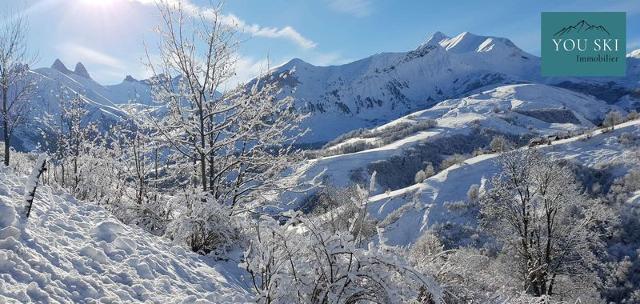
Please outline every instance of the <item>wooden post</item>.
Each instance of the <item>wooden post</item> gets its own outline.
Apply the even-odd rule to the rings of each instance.
[[[29,218],[30,212],[32,207],[36,189],[38,185],[39,179],[43,172],[46,171],[46,154],[41,154],[38,158],[35,166],[25,186],[25,199],[27,204],[25,209],[26,213],[26,218]]]

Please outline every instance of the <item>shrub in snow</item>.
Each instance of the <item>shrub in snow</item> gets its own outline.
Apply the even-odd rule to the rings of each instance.
[[[635,192],[640,190],[640,171],[637,167],[629,171],[626,175],[620,178],[616,179],[609,189],[609,193],[607,195],[608,199],[614,202],[621,203],[626,202],[629,197]]]
[[[428,178],[436,174],[433,164],[431,162],[427,162],[427,164],[425,167],[424,171],[426,178]]]
[[[188,188],[170,199],[169,204],[172,208],[172,214],[165,234],[176,243],[185,245],[193,251],[202,254],[223,254],[238,242],[239,238],[239,230],[235,221],[230,215],[231,209],[218,203],[209,193],[204,193],[194,188]]]
[[[448,210],[452,212],[464,212],[470,209],[473,206],[469,203],[471,202],[464,201],[460,200],[462,201],[448,201],[444,202],[443,206]]]
[[[376,224],[365,212],[363,220],[356,222],[352,221],[362,212],[361,206],[362,202],[366,200],[366,194],[362,190],[355,186],[351,187],[342,189],[333,187],[326,187],[319,192],[311,203],[313,207],[311,214],[321,219],[326,228],[332,231],[349,231],[353,225],[360,233],[363,238],[367,239],[376,234]]]
[[[474,184],[470,186],[467,192],[467,198],[469,202],[475,202],[479,199],[480,195],[480,186],[476,184]]]
[[[632,133],[626,132],[624,132],[619,135],[618,140],[621,144],[626,145],[630,145],[634,143],[636,139],[634,135]]]
[[[464,155],[456,153],[448,157],[444,160],[442,162],[440,167],[444,170],[445,169],[454,165],[462,164],[468,157]]]
[[[446,250],[436,234],[431,231],[426,231],[411,248],[408,253],[408,260],[419,270],[424,273],[433,273],[436,281],[442,286],[444,303],[510,303],[517,293],[516,289],[508,285],[510,278],[496,259],[477,249],[469,248],[450,249]]]
[[[374,190],[375,172],[372,176],[368,190],[356,186],[354,193],[333,210],[329,210],[326,214],[314,214],[307,216],[292,212],[288,221],[282,225],[271,217],[263,216],[252,224],[247,234],[250,238],[249,245],[244,255],[244,261],[241,265],[249,272],[259,303],[358,303],[362,302],[385,303],[403,303],[420,300],[424,303],[441,303],[440,289],[430,277],[420,273],[406,263],[398,253],[384,245],[384,240],[380,240],[380,245],[376,246],[369,242],[370,238],[363,234],[363,225],[367,220],[366,205],[370,192]],[[330,225],[334,213],[348,215],[348,225]],[[344,206],[354,205],[356,212],[343,213]]]
[[[408,264],[397,254],[382,246],[361,246],[348,231],[332,231],[311,218],[298,215],[283,225],[268,217],[263,217],[253,227],[254,235],[246,252],[243,265],[251,276],[252,284],[258,296],[258,303],[359,303],[363,302],[384,303],[405,303],[421,299],[428,303],[441,303],[442,296],[438,285],[428,276],[420,273]]]
[[[640,118],[640,114],[637,111],[633,110],[629,112],[627,116],[627,120],[634,120]]]

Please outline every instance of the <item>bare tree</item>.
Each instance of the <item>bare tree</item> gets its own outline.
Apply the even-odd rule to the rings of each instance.
[[[142,119],[141,126],[155,134],[154,139],[159,146],[167,146],[175,158],[174,168],[182,167],[180,175],[202,190],[210,193],[214,199],[225,205],[240,206],[244,202],[255,202],[264,197],[261,190],[271,191],[282,187],[278,177],[292,163],[287,160],[291,155],[293,141],[301,133],[297,131],[297,124],[303,117],[293,110],[293,99],[289,97],[280,98],[281,83],[286,75],[267,74],[248,84],[223,90],[235,73],[238,42],[236,36],[238,29],[224,19],[220,6],[208,8],[200,12],[193,12],[179,1],[160,1],[158,6],[162,20],[158,32],[161,38],[158,48],[158,61],[148,56],[148,65],[154,76],[151,81],[154,97],[161,105],[164,115],[149,114]]]
[[[18,125],[24,122],[29,96],[34,87],[34,83],[29,79],[29,65],[35,61],[35,58],[29,55],[28,51],[26,38],[28,30],[28,25],[24,17],[14,13],[11,13],[4,16],[2,25],[0,23],[0,93],[2,100],[2,106],[0,110],[0,118],[3,130],[4,150],[4,164],[9,166],[11,140],[13,133]]]
[[[570,169],[548,159],[535,150],[504,153],[499,160],[503,171],[492,179],[492,188],[481,200],[483,222],[502,244],[505,255],[515,266],[524,291],[535,296],[558,294],[557,282],[580,278],[590,274],[590,269],[597,261],[592,250],[602,245],[601,230],[597,229],[603,222],[615,220],[608,208],[601,202],[589,199],[581,193]],[[575,290],[581,286],[572,286]]]
[[[490,143],[490,147],[493,152],[505,152],[512,149],[513,147],[513,143],[512,143],[506,138],[504,136],[498,135],[493,138]]]

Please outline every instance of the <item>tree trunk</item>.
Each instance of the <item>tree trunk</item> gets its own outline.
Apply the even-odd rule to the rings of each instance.
[[[8,167],[10,160],[10,142],[9,125],[8,118],[9,120],[8,109],[8,87],[4,83],[2,91],[2,115],[3,129],[4,151],[4,165]]]
[[[199,113],[200,135],[199,133],[200,139],[200,144],[202,150],[200,154],[201,167],[201,171],[202,187],[203,191],[207,191],[207,181],[206,166],[207,156],[205,152],[206,150],[206,137],[204,128],[205,126],[203,107],[202,103],[199,108]]]
[[[201,166],[201,177],[202,187],[203,191],[207,191],[207,185],[206,166],[206,155],[203,153],[202,152],[200,156]]]

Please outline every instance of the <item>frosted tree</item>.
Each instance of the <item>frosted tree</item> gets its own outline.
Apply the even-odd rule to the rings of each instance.
[[[86,118],[88,114],[88,110],[86,108],[86,101],[77,93],[62,109],[65,120],[67,133],[65,140],[66,150],[71,161],[73,177],[72,184],[74,190],[78,188],[79,180],[79,159],[83,151],[85,151],[86,145],[90,140],[91,133],[96,134],[95,126],[86,123]]]
[[[611,112],[607,113],[603,122],[603,126],[612,128],[610,130],[614,130],[616,124],[622,123],[623,119],[623,114],[618,111],[609,111]]]
[[[0,93],[1,97],[0,120],[4,145],[4,164],[9,166],[11,141],[14,132],[18,126],[25,122],[26,113],[29,109],[28,104],[30,95],[35,87],[35,84],[30,76],[29,64],[33,63],[35,59],[29,56],[26,39],[28,30],[28,26],[26,20],[22,16],[9,13],[2,17],[3,22],[0,25]]]
[[[415,183],[419,183],[423,182],[426,179],[434,175],[435,174],[435,170],[433,164],[430,162],[428,162],[424,169],[417,172],[414,179]]]
[[[596,260],[593,250],[601,246],[601,225],[615,218],[603,203],[590,199],[582,194],[571,171],[552,161],[533,150],[506,153],[500,157],[501,172],[492,179],[492,188],[481,199],[482,224],[502,243],[506,259],[514,265],[523,290],[534,296],[552,295],[560,292],[559,282],[570,280],[579,281],[580,276],[588,276]],[[581,288],[577,283],[572,289]]]
[[[158,61],[149,60],[148,66],[154,74],[151,83],[155,99],[161,104],[165,115],[147,115],[140,123],[142,127],[151,130],[156,135],[154,139],[159,145],[168,146],[175,161],[174,167],[191,168],[183,171],[193,185],[197,185],[221,203],[245,209],[244,203],[261,200],[265,191],[273,191],[286,185],[277,178],[290,164],[288,160],[292,154],[292,144],[298,133],[295,126],[303,118],[293,110],[293,100],[287,97],[278,99],[280,84],[287,75],[276,75],[268,74],[249,84],[221,91],[223,87],[234,74],[238,43],[235,37],[237,29],[224,22],[219,7],[213,7],[202,11],[194,18],[190,17],[194,12],[186,12],[180,1],[160,1],[159,7],[162,19],[162,23],[158,30],[161,40],[158,49]]]
[[[426,175],[424,171],[423,170],[419,170],[415,175],[414,180],[415,183],[421,183],[426,179]]]
[[[490,143],[490,147],[493,152],[504,152],[512,149],[513,147],[513,143],[512,143],[507,139],[503,136],[499,135],[494,137],[493,138]]]
[[[425,175],[425,178],[428,178],[432,176],[436,173],[433,164],[430,162],[429,161],[425,167],[424,171]]]
[[[45,140],[44,148],[52,155],[52,164],[60,169],[58,179],[58,170],[54,167],[54,177],[61,186],[71,188],[76,195],[83,199],[88,198],[80,193],[90,191],[79,184],[83,181],[81,176],[89,177],[87,173],[93,170],[91,161],[83,161],[101,138],[96,124],[88,121],[89,112],[87,108],[87,102],[84,96],[65,87],[60,86],[60,93],[57,97],[59,104],[59,111],[52,114],[47,112],[41,120],[44,126],[41,131]]]

